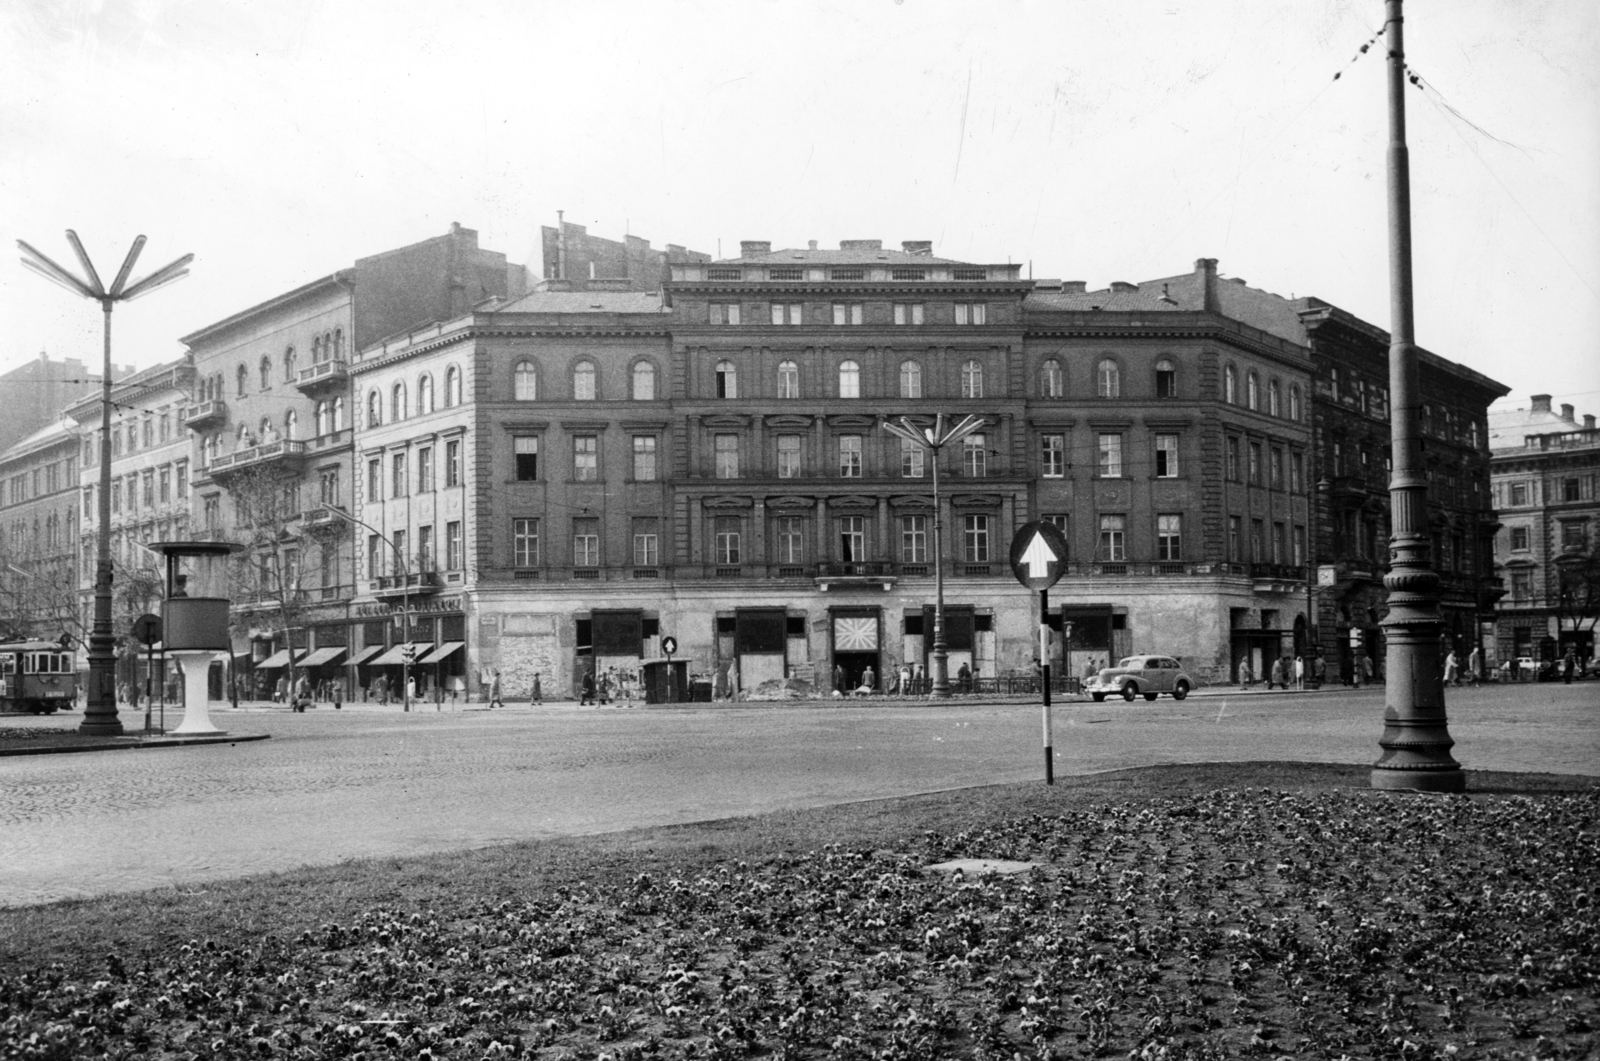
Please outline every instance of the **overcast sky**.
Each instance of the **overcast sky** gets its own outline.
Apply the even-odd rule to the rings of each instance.
[[[139,274],[193,251],[192,276],[115,311],[115,361],[144,367],[183,353],[176,337],[371,254],[443,233],[457,220],[515,261],[534,261],[539,227],[565,216],[610,239],[627,233],[733,257],[742,238],[795,247],[854,238],[931,239],[944,257],[1028,263],[1034,276],[1087,280],[1092,287],[1188,272],[1197,257],[1217,257],[1222,273],[1287,296],[1314,294],[1388,328],[1383,51],[1352,60],[1384,20],[1381,0],[1122,0],[1118,3],[761,2],[599,3],[272,0],[6,0],[0,13],[0,355],[0,370],[39,354],[100,359],[98,308],[22,270],[13,247],[20,237],[66,265],[73,227],[108,281],[137,233],[149,235]],[[1587,0],[1416,0],[1407,7],[1408,61],[1429,89],[1407,91],[1413,186],[1417,341],[1510,385],[1517,404],[1538,391],[1600,413],[1600,5]]]

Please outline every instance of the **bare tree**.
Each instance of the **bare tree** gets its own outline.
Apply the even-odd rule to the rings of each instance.
[[[1558,571],[1557,616],[1559,620],[1558,629],[1578,632],[1594,630],[1600,618],[1600,545],[1591,544],[1587,549],[1566,553],[1555,561]]]

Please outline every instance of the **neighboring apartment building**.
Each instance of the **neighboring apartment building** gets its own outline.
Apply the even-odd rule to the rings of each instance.
[[[1387,332],[1315,297],[1288,299],[1247,285],[1241,278],[1218,279],[1214,263],[1203,259],[1195,274],[1147,282],[1140,289],[1164,292],[1186,305],[1201,305],[1311,349],[1315,381],[1310,404],[1314,433],[1308,483],[1313,489],[1314,628],[1330,674],[1349,680],[1363,656],[1372,658],[1381,674],[1385,650],[1381,625],[1388,594],[1381,581],[1388,568],[1390,441]],[[1509,389],[1465,366],[1418,349],[1424,462],[1430,481],[1428,502],[1433,566],[1440,579],[1443,638],[1464,659],[1480,643],[1482,626],[1491,617],[1500,584],[1491,564],[1496,518],[1489,488],[1487,407]]]
[[[98,392],[100,385],[99,361],[91,369],[76,357],[54,361],[42,352],[36,358],[0,375],[0,406],[8,413],[0,423],[0,452],[5,450],[36,432],[47,428],[60,418],[61,411],[81,398]],[[133,371],[125,367],[113,367],[113,379],[122,379]]]
[[[159,555],[142,546],[155,542],[187,539],[190,535],[190,443],[183,425],[194,384],[194,370],[185,357],[132,374],[112,387],[110,535],[113,570],[113,633],[125,638],[135,617],[156,610],[164,591],[164,571]],[[84,616],[90,616],[98,553],[98,494],[100,479],[101,398],[97,395],[80,400],[66,411],[79,430],[81,506],[78,583]]]
[[[0,453],[0,637],[31,637],[57,640],[64,632],[78,639],[86,634],[78,591],[78,569],[80,488],[78,475],[79,443],[77,424],[69,419],[52,423]]]
[[[653,250],[649,240],[626,234],[621,242],[589,234],[583,225],[565,222],[563,217],[556,227],[541,226],[542,275],[549,290],[611,290],[658,291],[671,278],[670,265],[710,261],[712,256],[669,243],[665,251]],[[554,282],[565,282],[565,289]]]
[[[1571,647],[1581,661],[1593,658],[1596,620],[1600,618],[1600,431],[1592,414],[1576,423],[1573,406],[1563,403],[1558,414],[1552,410],[1550,394],[1533,395],[1530,408],[1496,411],[1489,420],[1495,502],[1504,525],[1494,542],[1494,560],[1508,586],[1495,620],[1494,649],[1499,661],[1526,658],[1544,661],[1559,659]]]
[[[407,328],[460,315],[480,301],[522,291],[522,267],[508,264],[503,254],[478,248],[476,231],[453,224],[448,234],[367,258],[185,336],[199,381],[186,423],[194,434],[196,514],[202,531],[245,544],[235,583],[235,652],[248,661],[249,681],[258,693],[285,674],[292,655],[318,680],[340,676],[348,658],[350,603],[356,588],[353,527],[332,510],[354,505],[351,351]]]

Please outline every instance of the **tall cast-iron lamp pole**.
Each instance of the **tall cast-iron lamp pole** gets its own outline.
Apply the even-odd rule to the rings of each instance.
[[[1421,457],[1418,360],[1414,340],[1408,149],[1406,145],[1404,95],[1406,81],[1401,0],[1386,0],[1387,63],[1390,140],[1387,153],[1391,298],[1391,339],[1389,357],[1392,450],[1390,570],[1383,580],[1388,591],[1388,613],[1383,622],[1387,639],[1386,700],[1380,759],[1373,766],[1370,784],[1374,789],[1455,792],[1465,791],[1465,775],[1450,753],[1454,743],[1448,732],[1440,645],[1439,580],[1432,567],[1427,515],[1427,480]]]
[[[947,445],[962,439],[983,427],[987,422],[985,418],[969,415],[947,431],[945,427],[945,414],[939,412],[932,427],[921,427],[906,417],[900,417],[897,423],[886,422],[882,425],[885,430],[920,447],[931,454],[934,516],[934,532],[933,545],[936,597],[932,649],[932,684],[930,694],[932,698],[950,698],[947,643],[945,635],[942,566],[942,516],[938,495],[940,452]]]
[[[99,452],[98,540],[93,622],[88,640],[89,685],[84,718],[78,732],[99,737],[124,733],[116,708],[114,636],[112,626],[112,573],[110,543],[111,445],[110,441],[112,400],[111,319],[115,303],[129,301],[185,276],[194,257],[191,253],[130,284],[127,280],[147,240],[143,234],[136,238],[109,289],[103,285],[77,234],[69,229],[66,234],[87,278],[79,278],[24,241],[17,241],[24,254],[22,266],[82,297],[100,302],[103,312],[102,421]]]
[[[409,562],[396,545],[382,532],[356,517],[347,509],[333,505],[323,505],[324,510],[335,514],[367,530],[387,544],[394,553],[402,568],[402,642],[409,650],[410,642],[409,601]],[[409,651],[402,651],[402,686],[403,710],[408,713],[410,709],[409,687],[411,656]]]

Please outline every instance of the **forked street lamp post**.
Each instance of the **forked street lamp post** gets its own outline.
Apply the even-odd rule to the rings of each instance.
[[[402,642],[405,647],[402,653],[402,687],[403,711],[410,712],[409,679],[411,661],[409,611],[409,565],[404,555],[385,534],[356,517],[346,509],[331,505],[324,505],[325,509],[367,530],[386,543],[394,552],[402,569]]]
[[[936,597],[931,658],[933,675],[930,696],[934,698],[949,698],[948,656],[944,619],[944,602],[942,568],[942,512],[939,502],[939,473],[940,453],[945,446],[962,439],[984,426],[987,422],[984,418],[970,415],[946,432],[944,413],[938,413],[932,427],[921,427],[907,417],[900,417],[897,423],[886,422],[882,425],[885,430],[931,453],[934,518],[933,547]]]
[[[115,659],[112,623],[112,572],[110,546],[111,445],[110,441],[112,398],[111,321],[114,304],[135,299],[188,274],[187,267],[194,257],[191,253],[130,284],[127,280],[147,240],[144,235],[137,236],[110,288],[103,285],[77,234],[69,229],[66,234],[87,278],[79,278],[24,241],[17,241],[24,254],[22,266],[79,296],[100,302],[103,312],[102,421],[99,452],[98,536],[93,620],[88,642],[89,687],[86,693],[85,717],[78,730],[85,735],[110,736],[123,734],[124,729],[117,713],[115,690]]]

